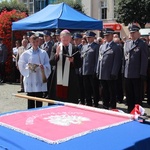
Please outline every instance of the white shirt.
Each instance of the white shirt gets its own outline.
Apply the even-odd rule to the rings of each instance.
[[[18,48],[16,47],[14,47],[13,50],[13,55],[15,55],[16,56],[18,52]],[[12,59],[14,63],[16,60],[15,58]]]

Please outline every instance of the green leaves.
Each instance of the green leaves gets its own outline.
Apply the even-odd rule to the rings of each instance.
[[[73,8],[80,12],[84,13],[83,8],[80,2],[78,2],[71,0],[57,0],[56,4],[57,3],[65,2],[66,3]]]
[[[148,0],[123,0],[125,1],[119,0],[117,9],[116,10],[117,14],[118,14],[117,18],[117,22],[121,23],[125,23],[125,25],[128,25],[130,23],[135,23],[133,22],[139,23],[142,28],[144,28],[146,23],[150,22],[150,1]]]
[[[18,3],[17,0],[13,0],[9,1],[5,0],[7,1],[2,1],[0,4],[0,13],[4,10],[10,11],[14,9],[16,9],[18,11],[22,12],[26,12],[28,15],[28,10],[24,4],[22,3]]]

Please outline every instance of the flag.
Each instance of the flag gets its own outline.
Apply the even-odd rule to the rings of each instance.
[[[135,115],[135,119],[136,119],[140,116],[144,115],[145,111],[145,109],[143,107],[138,104],[136,104],[134,108],[131,112],[130,114]]]

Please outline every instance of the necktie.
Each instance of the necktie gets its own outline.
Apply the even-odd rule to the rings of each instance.
[[[135,41],[133,41],[133,46],[135,43]]]
[[[106,50],[109,46],[109,43],[107,43],[106,48]]]

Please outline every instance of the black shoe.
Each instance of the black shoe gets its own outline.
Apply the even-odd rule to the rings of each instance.
[[[109,107],[104,105],[103,104],[103,108],[109,110]]]
[[[24,93],[24,90],[20,90],[20,91],[17,92],[19,93]]]

